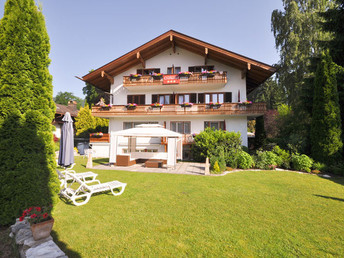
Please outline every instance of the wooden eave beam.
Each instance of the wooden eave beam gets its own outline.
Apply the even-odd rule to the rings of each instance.
[[[145,60],[144,59],[140,53],[141,52],[137,52],[136,57],[137,55],[137,59],[139,59],[143,67],[144,69],[145,67]]]
[[[174,38],[173,40],[173,35],[170,35],[170,40],[172,47],[173,53],[177,52],[176,51],[175,44]]]
[[[106,77],[112,85],[113,83],[114,85],[114,78],[110,75],[104,71],[101,71],[101,77],[104,77],[102,78]]]
[[[242,71],[241,78],[244,79],[247,75],[248,71],[252,70],[251,69],[251,64],[249,63],[247,63],[247,67],[243,70]]]

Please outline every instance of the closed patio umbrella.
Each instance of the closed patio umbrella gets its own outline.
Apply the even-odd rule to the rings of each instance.
[[[65,115],[62,120],[64,123],[62,127],[60,142],[60,146],[58,162],[59,165],[62,166],[66,167],[74,163],[74,138],[73,121],[69,112],[66,112]]]

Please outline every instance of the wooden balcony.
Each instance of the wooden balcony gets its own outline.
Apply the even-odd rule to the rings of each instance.
[[[159,79],[154,79],[153,76],[147,75],[142,76],[140,79],[131,79],[130,76],[123,76],[123,87],[125,87],[129,90],[140,91],[145,91],[148,89],[158,90],[163,89],[168,87],[169,90],[192,89],[196,87],[199,89],[202,86],[208,89],[213,88],[223,87],[227,82],[227,72],[217,72],[212,77],[202,75],[202,73],[194,73],[189,77],[180,77],[180,78],[176,75],[179,79],[176,83],[172,84],[165,84],[163,78]]]
[[[92,107],[92,113],[94,116],[107,118],[112,117],[127,117],[158,116],[198,116],[211,115],[209,116],[218,115],[245,115],[253,117],[263,115],[266,110],[266,103],[253,103],[249,105],[244,105],[237,103],[223,103],[220,107],[216,108],[216,107],[213,108],[207,104],[195,104],[190,107],[182,107],[178,104],[165,105],[161,108],[154,108],[149,105],[138,105],[134,110],[129,110],[123,105],[116,105],[109,108],[104,108],[97,106]]]

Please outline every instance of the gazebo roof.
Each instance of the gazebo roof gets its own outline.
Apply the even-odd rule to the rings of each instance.
[[[170,130],[164,128],[160,125],[154,124],[140,124],[142,125],[138,125],[134,128],[124,130],[115,132],[113,134],[117,136],[134,137],[164,137],[177,138],[181,138],[182,134],[174,132]]]

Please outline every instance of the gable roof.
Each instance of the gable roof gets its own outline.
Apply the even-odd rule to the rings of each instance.
[[[122,56],[83,76],[82,80],[91,84],[105,91],[109,91],[111,84],[106,75],[109,75],[113,77],[129,69],[134,66],[139,65],[144,60],[150,59],[154,56],[159,54],[168,49],[176,46],[206,57],[213,60],[238,69],[242,70],[246,75],[247,91],[249,92],[258,86],[275,73],[276,69],[269,65],[230,51],[205,42],[186,35],[173,30],[170,30]]]

